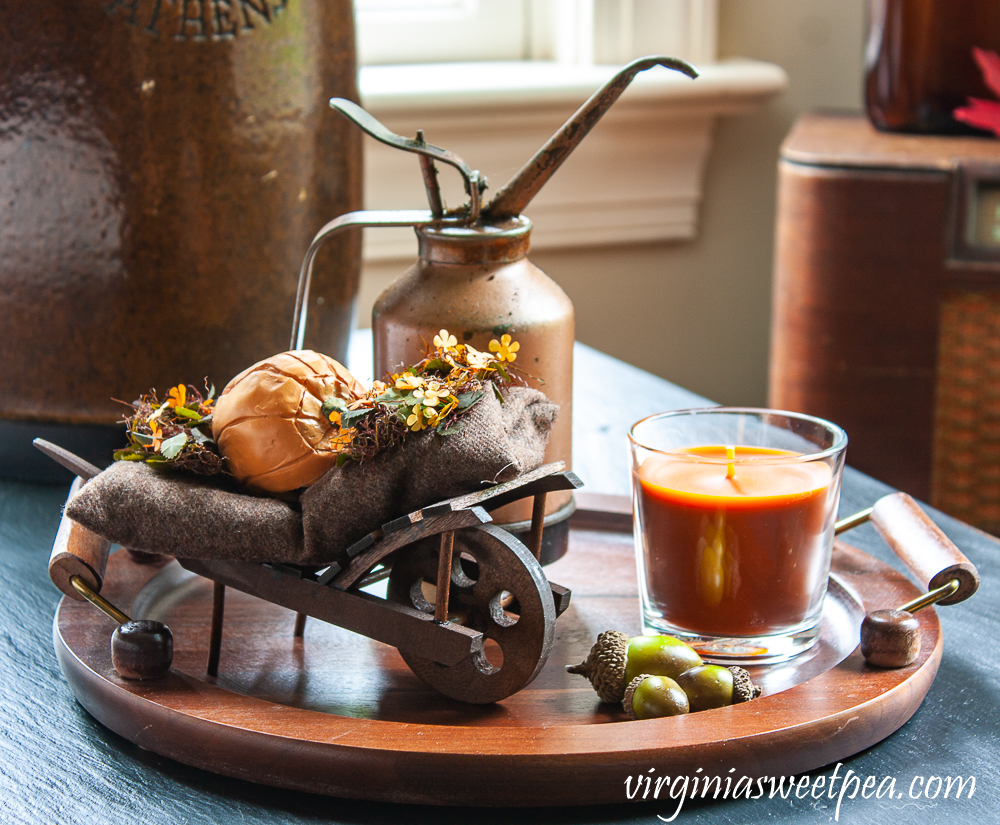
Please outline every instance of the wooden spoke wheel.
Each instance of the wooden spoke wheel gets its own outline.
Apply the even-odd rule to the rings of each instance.
[[[538,562],[518,539],[492,524],[456,531],[449,598],[449,620],[480,630],[486,639],[484,650],[451,667],[400,650],[403,659],[418,677],[441,693],[464,702],[482,704],[503,700],[529,684],[542,669],[553,643],[556,615],[550,586]],[[387,594],[389,600],[433,614],[440,542],[437,538],[406,547],[394,554]]]

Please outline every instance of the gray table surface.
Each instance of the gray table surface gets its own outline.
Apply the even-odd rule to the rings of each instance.
[[[419,807],[330,798],[264,787],[193,769],[141,749],[98,724],[76,702],[60,672],[52,650],[52,617],[59,596],[47,578],[46,565],[67,488],[0,480],[0,780],[0,821],[21,823],[381,823],[551,823],[657,823],[675,813],[676,802],[520,810]],[[932,517],[978,566],[983,580],[981,591],[968,602],[939,610],[945,636],[945,654],[936,680],[915,717],[885,741],[845,761],[838,775],[849,769],[860,777],[895,778],[896,798],[843,799],[838,821],[861,823],[992,823],[1000,821],[1000,662],[1000,589],[1000,546],[993,539],[933,510]],[[625,432],[635,420],[660,410],[705,405],[705,399],[582,345],[577,345],[574,423],[575,469],[593,492],[628,493]],[[764,822],[826,823],[835,821],[837,800],[825,797],[687,802],[676,822],[740,824]],[[961,798],[911,799],[908,792],[915,777],[975,777],[975,793]],[[858,511],[891,490],[884,485],[850,469],[845,478],[841,514]],[[899,567],[870,526],[851,532],[851,543]],[[363,354],[368,342],[361,336],[356,353]],[[813,775],[832,775],[834,765]]]

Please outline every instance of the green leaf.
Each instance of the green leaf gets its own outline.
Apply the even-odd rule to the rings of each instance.
[[[187,434],[182,432],[165,440],[161,443],[160,450],[161,455],[166,459],[174,459],[182,451],[188,440]]]
[[[436,372],[451,372],[451,365],[442,359],[436,358],[429,361],[424,367],[423,372],[433,371]]]
[[[133,431],[131,434],[131,439],[141,445],[148,446],[152,444],[154,440],[152,436]]]
[[[477,390],[464,393],[457,396],[457,411],[463,411],[469,408],[481,399],[485,394],[484,390]]]
[[[324,418],[328,418],[335,410],[342,414],[347,411],[347,404],[341,399],[337,397],[331,397],[325,401],[321,407],[321,413]]]
[[[175,414],[181,417],[187,418],[199,422],[203,419],[199,413],[186,407],[177,406],[174,410]]]
[[[205,446],[215,444],[212,438],[204,433],[199,428],[192,428],[190,432],[192,438],[195,443]]]
[[[114,452],[113,457],[114,461],[139,461],[143,459],[144,455],[131,449],[124,449]]]
[[[456,421],[447,421],[440,423],[436,429],[436,434],[444,436],[451,435],[460,432],[465,427],[465,422],[460,420]]]
[[[341,420],[341,428],[351,428],[362,418],[373,412],[373,408],[363,408],[355,410],[350,410],[342,413]]]
[[[341,467],[345,465],[348,461],[352,460],[350,455],[346,453],[340,453],[337,458],[336,462],[336,466]]]
[[[504,402],[504,398],[498,387],[494,383],[493,390],[496,397],[501,404],[505,403]]]
[[[215,396],[216,389],[213,382],[208,392],[208,397],[207,395],[206,401],[212,400]]]

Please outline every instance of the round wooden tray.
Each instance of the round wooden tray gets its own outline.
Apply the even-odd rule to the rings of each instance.
[[[764,696],[752,703],[668,719],[628,722],[619,708],[601,704],[585,679],[565,673],[564,666],[582,661],[599,632],[614,627],[632,635],[640,631],[632,538],[619,516],[579,510],[573,521],[569,554],[545,569],[550,579],[573,589],[572,604],[558,622],[555,646],[541,675],[523,691],[494,706],[466,706],[436,694],[412,674],[394,649],[318,621],[309,621],[304,640],[293,640],[293,612],[229,589],[219,677],[205,676],[213,585],[176,564],[139,565],[121,550],[110,558],[103,594],[138,618],[157,618],[171,626],[175,641],[174,668],[166,678],[145,684],[120,679],[111,665],[109,640],[115,624],[88,604],[63,598],[55,618],[55,648],[62,670],[80,703],[101,723],[144,748],[205,770],[286,788],[342,796],[415,803],[508,806],[589,804],[627,801],[625,779],[655,769],[655,776],[786,776],[830,764],[879,742],[906,722],[922,701],[936,674],[942,651],[940,625],[932,608],[919,613],[923,649],[915,664],[901,670],[882,670],[866,665],[855,645],[865,611],[904,603],[919,592],[903,575],[857,549],[838,541],[820,643],[812,652],[788,665],[757,669],[753,678],[764,686]]]

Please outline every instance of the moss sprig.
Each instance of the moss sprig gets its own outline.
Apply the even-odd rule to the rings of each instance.
[[[154,389],[130,404],[130,411],[124,417],[129,445],[114,453],[114,460],[131,461],[142,461],[154,467],[184,470],[195,474],[209,476],[225,472],[223,461],[212,438],[212,416],[214,401],[214,387],[207,387],[204,395],[192,385],[179,384],[169,390],[166,399],[160,402]]]

